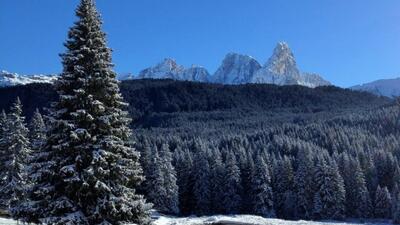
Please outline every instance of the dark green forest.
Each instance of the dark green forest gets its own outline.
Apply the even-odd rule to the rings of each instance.
[[[254,84],[233,86],[164,80],[133,80],[120,83],[123,96],[129,104],[129,111],[133,119],[134,133],[132,139],[137,150],[141,151],[141,161],[146,179],[139,190],[160,212],[179,215],[202,215],[243,213],[290,219],[327,219],[368,218],[391,219],[400,209],[397,205],[400,191],[400,109],[396,101],[366,93],[329,86],[312,89],[299,86],[280,86],[264,84]],[[0,89],[0,108],[7,109],[18,95],[21,99],[28,119],[37,107],[45,114],[45,109],[57,96],[50,85],[39,84]]]

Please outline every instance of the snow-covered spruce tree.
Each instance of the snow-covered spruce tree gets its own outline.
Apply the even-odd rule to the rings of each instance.
[[[399,193],[396,199],[398,199],[396,203],[395,212],[394,210],[393,217],[393,223],[396,224],[400,224],[400,195]]]
[[[194,204],[193,189],[193,180],[192,173],[193,161],[191,152],[188,149],[182,150],[178,148],[175,150],[174,155],[175,166],[177,173],[178,180],[177,181],[179,193],[179,201],[180,213],[183,215],[187,215],[191,213]]]
[[[6,171],[4,169],[6,157],[7,155],[5,141],[6,143],[7,125],[7,116],[4,110],[3,109],[0,115],[0,186],[2,186]]]
[[[295,210],[296,218],[304,219],[308,219],[312,218],[313,192],[313,183],[312,179],[313,163],[310,151],[306,148],[303,148],[298,151],[297,156],[297,169],[295,173],[294,180],[295,191],[296,199],[296,208]]]
[[[293,172],[291,161],[286,155],[284,158],[277,161],[276,165],[274,165],[274,183],[273,187],[274,191],[274,201],[275,211],[278,218],[292,219],[294,217],[295,203],[293,188],[294,187],[293,180],[294,177]]]
[[[141,224],[146,224],[150,223],[149,214],[150,205],[146,203],[142,196],[136,194],[135,188],[144,180],[139,162],[139,154],[131,146],[130,140],[131,132],[128,126],[130,122],[128,114],[124,109],[127,105],[121,95],[111,61],[111,51],[106,45],[105,35],[100,28],[102,23],[92,0],[81,0],[76,12],[78,20],[69,32],[68,39],[65,44],[67,51],[62,55],[63,71],[55,86],[59,96],[58,101],[53,104],[50,119],[51,126],[48,139],[42,151],[35,160],[39,166],[34,174],[36,184],[30,192],[31,203],[26,206],[23,219],[30,222],[52,224],[81,224],[85,225],[102,224],[121,224],[125,222]]]
[[[316,192],[314,198],[314,206],[313,211],[315,219],[343,219],[345,216],[345,191],[342,177],[340,175],[336,163],[331,159],[326,159],[322,157],[318,159],[317,164],[315,168],[314,180],[316,187]]]
[[[223,198],[225,190],[224,187],[224,180],[226,179],[225,174],[225,166],[222,161],[222,157],[220,152],[218,148],[213,148],[211,152],[213,153],[209,156],[210,166],[210,173],[211,173],[210,177],[211,183],[210,181],[211,197],[211,209],[213,213],[220,214],[224,212]]]
[[[387,188],[387,187],[380,188],[382,187],[378,186],[376,192],[375,196],[374,209],[374,214],[375,218],[377,218],[386,219],[391,218],[391,196]]]
[[[354,194],[355,198],[355,216],[358,218],[367,218],[371,216],[372,207],[372,203],[370,197],[370,195],[366,186],[366,183],[364,174],[362,170],[358,161],[354,160],[352,162],[353,166],[351,167],[354,168],[354,190],[352,190],[356,193]],[[346,192],[347,194],[347,189]]]
[[[161,147],[159,155],[160,155],[159,165],[161,168],[163,179],[163,184],[165,191],[166,196],[162,196],[164,204],[164,212],[172,214],[179,214],[179,194],[175,169],[172,165],[172,154],[167,144],[163,144]]]
[[[25,119],[22,115],[22,105],[18,97],[16,101],[12,106],[6,120],[5,127],[6,125],[6,132],[4,135],[4,146],[5,150],[2,159],[4,163],[2,178],[3,180],[0,190],[0,200],[1,208],[8,208],[11,214],[15,215],[19,209],[19,205],[23,202],[26,195],[26,166],[28,157],[30,152],[28,134],[28,130],[25,123]]]
[[[153,146],[151,156],[152,154],[152,159],[147,166],[149,171],[146,178],[147,199],[154,204],[155,209],[161,212],[169,212],[168,206],[165,201],[167,197],[167,191],[164,185],[164,178],[162,170],[161,159],[157,150],[157,146]]]
[[[45,143],[47,138],[46,131],[46,127],[42,116],[38,109],[36,109],[29,125],[29,137],[31,144],[31,148],[32,152],[38,152]]]
[[[271,183],[271,179],[269,169],[263,158],[259,155],[258,155],[255,162],[254,169],[251,175],[251,179],[252,187],[250,192],[252,197],[251,203],[253,207],[252,212],[257,215],[265,217],[275,217],[275,214],[273,202],[273,193]]]
[[[241,188],[240,170],[237,163],[235,156],[233,152],[229,151],[226,156],[225,165],[225,178],[223,186],[224,186],[224,194],[222,197],[222,202],[224,209],[225,213],[232,214],[236,214],[240,212],[241,197],[240,195],[242,187]]]
[[[210,171],[209,163],[206,156],[204,147],[201,143],[197,145],[193,165],[193,195],[194,199],[193,212],[198,215],[206,215],[210,213],[211,197]]]

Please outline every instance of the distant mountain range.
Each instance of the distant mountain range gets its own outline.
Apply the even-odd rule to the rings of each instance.
[[[400,78],[396,78],[392,79],[383,79],[364,84],[351,87],[351,89],[356,90],[369,92],[378,95],[389,97],[395,97],[400,96]]]
[[[150,78],[151,79],[168,79],[226,84],[230,85],[251,83],[264,83],[282,85],[300,85],[315,88],[313,87],[331,85],[328,81],[324,80],[320,75],[309,73],[302,73],[297,67],[294,56],[288,45],[284,42],[279,42],[275,48],[272,55],[269,59],[263,66],[256,60],[250,56],[236,53],[228,53],[223,60],[221,65],[214,74],[210,74],[204,67],[194,65],[188,68],[178,64],[175,60],[168,58],[154,66],[144,69],[136,76],[130,73],[126,74],[119,74],[118,79],[122,80]],[[34,83],[53,82],[57,77],[53,75],[49,76],[41,75],[25,76],[3,71],[0,74],[0,86],[11,86],[21,84]]]
[[[15,73],[11,73],[3,70],[4,71],[0,71],[0,87],[12,86],[19,85],[23,85],[33,83],[52,83],[57,79],[57,75],[30,75],[32,76],[20,75]]]
[[[236,53],[228,53],[217,70],[212,76],[205,68],[198,66],[194,66],[187,68],[177,64],[175,60],[168,58],[155,66],[142,70],[136,78],[150,78],[154,79],[167,78],[179,80],[185,80],[203,82],[209,82],[223,84],[230,84],[265,83],[281,85],[301,85],[309,87],[332,85],[317,74],[301,73],[297,67],[294,56],[288,45],[284,42],[279,42],[274,50],[273,54],[263,66],[255,59],[250,56]]]

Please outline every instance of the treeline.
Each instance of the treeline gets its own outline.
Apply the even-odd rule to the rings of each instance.
[[[338,116],[304,123],[300,122],[272,123],[265,124],[256,128],[242,126],[243,123],[255,121],[252,117],[224,121],[225,125],[218,128],[212,127],[206,122],[196,121],[197,127],[190,123],[181,123],[179,127],[167,127],[138,130],[135,137],[136,147],[142,154],[141,158],[144,171],[147,178],[141,190],[160,212],[182,215],[202,215],[242,213],[289,219],[332,219],[361,218],[392,219],[399,223],[400,207],[400,110],[398,106],[390,106],[377,110],[361,111],[343,116]]]
[[[267,112],[285,109],[297,113],[313,113],[331,111],[351,111],[358,108],[370,108],[390,103],[389,98],[378,97],[369,93],[364,93],[331,86],[319,87],[314,89],[301,86],[280,86],[267,84],[224,85],[168,80],[127,80],[120,83],[121,92],[124,98],[129,104],[129,112],[134,121],[133,125],[149,127],[157,126],[160,120],[165,120],[159,116],[163,114],[206,112],[234,111],[243,112]],[[0,109],[8,109],[18,96],[22,100],[25,116],[30,119],[36,108],[50,107],[50,102],[57,100],[57,95],[51,84],[31,84],[22,86],[0,88]]]

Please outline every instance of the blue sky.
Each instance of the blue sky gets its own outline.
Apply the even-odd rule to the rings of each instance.
[[[382,78],[400,77],[400,1],[394,0],[255,0],[97,0],[97,5],[102,15],[109,45],[114,50],[113,57],[117,72],[137,74],[140,70],[155,64],[166,57],[172,57],[185,66],[195,64],[204,66],[212,73],[217,69],[226,53],[235,52],[251,55],[264,65],[278,41],[287,41],[296,56],[299,68],[303,71],[319,73],[336,85],[345,87]],[[0,69],[24,74],[47,73],[57,73],[61,71],[61,64],[58,54],[64,51],[63,45],[68,29],[76,19],[73,12],[79,0],[0,0]]]

